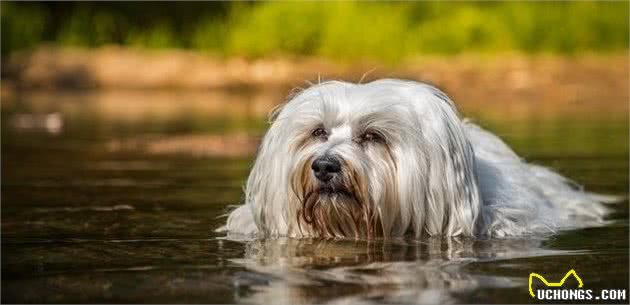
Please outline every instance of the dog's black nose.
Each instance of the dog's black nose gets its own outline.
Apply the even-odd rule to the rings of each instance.
[[[331,180],[334,175],[335,174],[341,171],[341,165],[339,161],[335,158],[328,156],[324,156],[318,158],[314,160],[311,167],[317,179],[323,182],[327,182],[327,181]]]

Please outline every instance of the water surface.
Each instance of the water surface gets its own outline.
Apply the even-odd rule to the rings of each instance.
[[[20,94],[2,102],[2,301],[21,302],[266,303],[487,303],[533,302],[527,291],[527,276],[533,271],[558,280],[570,269],[576,269],[587,289],[628,288],[628,201],[613,205],[608,226],[568,231],[545,237],[528,237],[497,240],[446,239],[370,241],[301,239],[237,240],[213,231],[224,223],[229,206],[239,203],[255,147],[266,126],[265,114],[282,98],[282,94],[262,92],[75,93],[45,92]],[[463,113],[503,137],[524,159],[556,169],[592,191],[623,195],[628,194],[628,114],[598,109],[595,100],[541,115],[535,103],[515,112],[508,104],[493,104],[485,110],[477,104],[460,104]]]

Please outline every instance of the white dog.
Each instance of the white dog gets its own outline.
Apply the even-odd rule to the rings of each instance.
[[[365,84],[331,81],[312,86],[296,95],[272,116],[273,123],[263,140],[246,186],[245,203],[230,213],[224,229],[231,233],[256,234],[263,236],[370,238],[376,237],[427,236],[476,236],[497,237],[554,231],[562,229],[601,224],[608,209],[600,203],[616,200],[612,197],[584,192],[562,176],[544,167],[525,163],[499,138],[477,126],[459,118],[455,106],[443,92],[429,85],[411,81],[384,79]]]

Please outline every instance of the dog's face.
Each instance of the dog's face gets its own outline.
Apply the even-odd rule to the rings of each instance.
[[[247,202],[253,205],[256,224],[263,233],[306,236],[369,238],[381,236],[402,235],[408,232],[418,235],[458,231],[465,234],[472,233],[477,196],[472,167],[472,152],[461,129],[460,122],[452,105],[443,93],[432,87],[411,82],[381,81],[363,85],[333,82],[318,85],[301,92],[282,108],[264,139],[247,187]]]
[[[356,237],[381,235],[382,227],[379,208],[384,208],[397,202],[396,177],[398,175],[396,151],[400,135],[393,117],[386,117],[389,112],[372,110],[368,113],[352,112],[338,104],[327,111],[319,111],[321,117],[303,125],[301,138],[290,148],[295,161],[290,173],[290,185],[301,206],[297,215],[301,230],[303,223],[321,236],[349,236]]]

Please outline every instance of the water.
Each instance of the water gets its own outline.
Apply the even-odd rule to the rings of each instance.
[[[26,93],[2,99],[2,302],[133,302],[154,303],[177,302],[204,303],[426,303],[537,302],[528,295],[527,278],[532,271],[558,281],[569,269],[575,269],[584,282],[585,289],[628,288],[628,201],[614,205],[609,226],[569,231],[546,237],[529,237],[500,240],[443,239],[375,241],[292,239],[234,240],[213,231],[223,223],[228,206],[239,202],[256,144],[265,127],[264,115],[283,95],[269,92],[142,92],[72,93],[54,92]],[[460,105],[462,112],[501,136],[527,160],[552,167],[596,192],[628,195],[628,115],[626,106],[607,108],[590,102],[541,110],[537,104],[514,106],[506,102],[484,107],[472,102]]]

